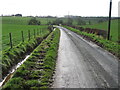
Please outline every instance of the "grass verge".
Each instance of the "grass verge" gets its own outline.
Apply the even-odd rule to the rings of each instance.
[[[2,60],[1,60],[0,64],[2,67],[2,72],[1,72],[3,77],[2,78],[6,77],[4,76],[8,74],[10,69],[19,62],[26,57],[24,56],[34,50],[34,48],[40,44],[41,41],[42,43],[42,40],[46,38],[48,36],[49,32],[46,33],[44,33],[44,34],[41,38],[40,36],[36,36],[36,38],[34,38],[29,41],[22,42],[16,46],[11,49],[9,49],[3,50],[2,56]]]
[[[59,29],[57,29],[51,33],[47,38],[46,40],[42,41],[42,43],[34,50],[29,58],[18,68],[11,79],[3,86],[2,90],[11,89],[11,90],[16,89],[26,89],[30,90],[33,89],[37,90],[36,89],[44,88],[48,88],[52,85],[49,84],[51,84],[54,71],[56,63],[57,54],[59,42],[60,33]]]

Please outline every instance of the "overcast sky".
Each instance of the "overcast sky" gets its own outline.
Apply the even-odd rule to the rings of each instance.
[[[69,15],[73,15],[86,16],[108,16],[109,8],[109,4],[110,0],[1,0],[0,11],[0,15],[8,15],[15,14],[19,13],[24,15],[22,16],[27,16],[31,15],[36,16],[36,15],[38,16],[42,16],[46,15],[45,16],[49,15],[56,16],[61,16],[68,15],[69,12]],[[112,5],[112,16],[118,16],[118,3],[120,0],[112,0],[113,4]]]

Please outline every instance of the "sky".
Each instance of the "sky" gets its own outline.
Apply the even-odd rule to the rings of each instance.
[[[0,15],[8,15],[17,14],[19,13],[23,15],[24,16],[48,16],[48,15],[61,17],[65,15],[66,15],[70,14],[69,15],[86,16],[108,16],[109,14],[109,4],[110,0],[1,0],[0,5]],[[112,0],[112,16],[118,16],[118,3],[120,0]]]

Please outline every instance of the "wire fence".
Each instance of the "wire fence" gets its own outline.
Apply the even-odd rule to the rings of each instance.
[[[28,41],[29,41],[37,36],[43,37],[44,33],[45,34],[47,30],[46,26],[45,28],[42,28],[30,30],[19,31],[15,32],[11,32],[6,35],[3,35],[2,38],[2,50],[6,49],[7,48],[13,48],[13,46],[15,46],[21,42],[23,42],[27,40]]]

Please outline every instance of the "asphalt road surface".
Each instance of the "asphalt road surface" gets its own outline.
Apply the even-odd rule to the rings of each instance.
[[[91,42],[85,40],[81,37],[73,32],[70,31],[62,27],[59,27],[61,31],[61,34],[59,47],[57,63],[56,68],[56,73],[54,77],[54,82],[52,88],[117,88],[118,86],[118,59],[114,56],[105,50],[101,48],[95,44]]]

